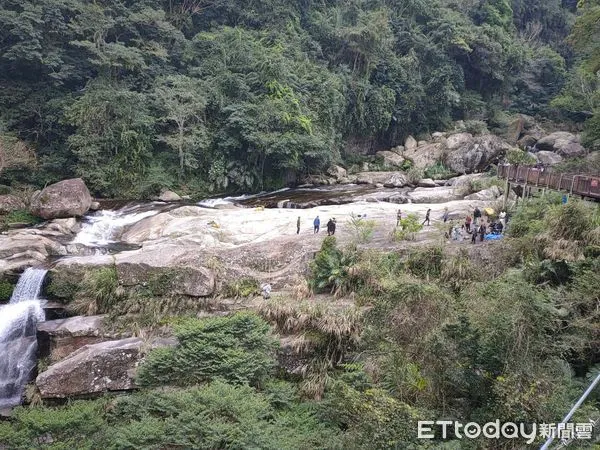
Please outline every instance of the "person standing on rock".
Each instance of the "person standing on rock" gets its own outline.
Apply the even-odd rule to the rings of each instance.
[[[330,236],[333,234],[333,228],[334,226],[333,221],[334,220],[330,219],[329,220],[327,223],[327,235]]]
[[[332,220],[332,235],[335,235],[336,229],[336,220],[334,217]]]
[[[506,227],[506,213],[504,210],[500,212],[499,217],[499,221],[502,226],[503,231]]]
[[[402,219],[402,216],[401,209],[398,209],[397,214],[397,222],[396,227],[398,227],[399,226]]]
[[[467,215],[466,219],[465,220],[465,228],[467,233],[471,233],[471,225],[472,219],[470,215]]]
[[[302,217],[298,216],[296,226],[297,224],[297,234],[299,234],[300,230],[301,222],[301,218]]]
[[[477,230],[475,226],[473,228],[471,239],[471,243],[474,244],[476,243],[477,235]]]
[[[423,226],[427,221],[427,225],[430,226],[430,217],[431,209],[428,209],[426,213],[426,215],[424,221],[422,223]]]
[[[479,228],[480,241],[483,242],[486,234],[486,227],[484,223],[482,223]]]
[[[317,215],[313,222],[314,230],[314,234],[315,234],[319,233],[320,227],[320,219]]]
[[[449,212],[447,207],[444,208],[443,219],[443,221],[445,224],[448,220],[449,216]]]

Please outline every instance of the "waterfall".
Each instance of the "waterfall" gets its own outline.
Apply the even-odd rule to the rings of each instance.
[[[11,297],[10,302],[12,304],[18,303],[29,300],[38,300],[43,281],[48,270],[40,269],[28,268],[21,276],[15,288]]]
[[[37,338],[36,340],[37,322],[44,320],[44,314],[39,297],[43,281],[47,271],[43,269],[28,268],[21,276],[8,305],[0,306],[0,409],[12,407],[21,403],[24,387],[29,381],[36,366]]]

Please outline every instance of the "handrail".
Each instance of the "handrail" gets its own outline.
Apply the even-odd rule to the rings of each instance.
[[[591,176],[587,174],[574,174],[570,175],[561,173],[554,172],[551,168],[530,166],[524,166],[505,164],[498,166],[498,178],[511,182],[520,183],[538,187],[543,186],[546,188],[561,191],[565,191],[573,195],[579,195],[596,199],[600,199],[600,176]]]

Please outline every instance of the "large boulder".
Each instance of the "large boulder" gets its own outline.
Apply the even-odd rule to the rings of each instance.
[[[407,195],[408,199],[413,203],[444,203],[461,199],[462,197],[459,191],[451,187],[422,188],[418,187]]]
[[[426,178],[419,180],[418,184],[417,182],[418,187],[425,187],[427,188],[436,187],[438,186],[436,182],[433,180],[429,178]]]
[[[529,135],[524,136],[518,140],[517,145],[523,150],[527,150],[534,147],[538,140],[538,139],[533,136]]]
[[[156,259],[144,261],[148,256],[147,252],[141,260],[117,263],[117,270],[119,282],[126,286],[152,286],[158,296],[172,293],[194,297],[205,297],[213,294],[215,287],[215,278],[211,270],[204,267],[197,267],[181,265],[166,266]],[[161,253],[160,251],[155,255],[160,259]]]
[[[414,150],[418,145],[418,143],[416,139],[412,136],[408,136],[405,141],[404,146],[404,147],[406,151]]]
[[[558,164],[563,161],[563,157],[556,153],[548,151],[540,151],[532,155],[537,159],[537,161],[542,164],[546,166],[550,166]]]
[[[519,140],[524,129],[524,121],[523,117],[519,116],[513,120],[508,126],[507,133],[506,137],[507,137],[508,142],[514,145]]]
[[[465,146],[471,144],[474,138],[472,134],[465,132],[460,133],[456,133],[448,136],[446,140],[446,146],[448,150],[454,150]]]
[[[122,391],[135,389],[135,372],[142,357],[142,348],[145,342],[138,338],[129,338],[124,340],[108,341],[84,346],[59,362],[50,366],[46,371],[38,375],[36,383],[42,398],[67,398],[82,395],[86,395],[111,391]]]
[[[338,181],[347,177],[347,170],[342,167],[338,165],[333,165],[328,169],[327,173]]]
[[[49,360],[53,363],[61,360],[68,356],[80,348],[91,344],[95,344],[107,339],[103,327],[103,323],[106,316],[101,315],[99,316],[77,316],[64,319],[50,320],[38,324],[37,331],[39,351],[42,356],[49,356]]]
[[[449,153],[446,155],[445,162],[448,168],[457,173],[462,174],[483,171],[493,164],[511,148],[509,144],[497,137],[492,135],[485,135],[469,138],[469,133],[463,133],[447,137]]]
[[[65,256],[67,253],[65,247],[52,239],[42,235],[31,233],[29,229],[22,232],[16,232],[0,236],[0,273],[9,271],[14,272],[21,271],[28,267],[38,265],[45,262],[49,256]]]
[[[401,168],[405,160],[402,156],[397,153],[390,151],[380,151],[375,154],[383,160],[383,166],[387,168]]]
[[[200,257],[203,253],[201,247],[188,240],[180,245],[172,244],[167,241],[162,241],[153,245],[149,245],[137,250],[124,252],[114,255],[101,255],[85,257],[75,257],[63,260],[56,264],[54,272],[79,273],[82,267],[95,267],[115,265],[117,276],[120,284],[127,287],[143,286],[151,290],[154,295],[159,296],[173,294],[183,295],[193,297],[204,297],[212,295],[215,291],[216,283],[214,273],[209,269],[201,265]],[[141,228],[137,233],[142,233]]]
[[[51,219],[83,216],[89,209],[92,203],[92,199],[88,189],[82,179],[73,179],[65,180],[51,185],[42,190],[39,194],[33,196],[31,203],[31,209],[32,213],[46,220]]]
[[[410,149],[406,149],[403,154],[404,157],[411,160],[415,168],[425,169],[438,163],[443,157],[446,148],[444,143],[439,142],[437,143],[432,143]]]
[[[483,173],[478,173],[474,174],[467,174],[452,178],[448,180],[446,184],[449,186],[458,187],[470,186],[472,182],[486,177],[487,175]]]
[[[559,154],[565,158],[582,156],[586,153],[585,148],[581,145],[579,136],[568,132],[555,132],[542,138],[536,143],[536,150],[549,151]]]
[[[400,172],[362,172],[357,175],[357,184],[368,184],[375,185],[380,184],[386,187],[403,187],[409,184],[408,176]]]
[[[8,194],[6,195],[0,195],[0,214],[4,214],[9,213],[13,211],[20,210],[24,209],[26,207],[23,201],[22,201],[17,197],[13,195]]]
[[[174,192],[169,190],[163,190],[158,197],[157,200],[164,202],[178,202],[182,200],[181,196]]]
[[[470,200],[491,201],[497,199],[501,194],[500,190],[496,185],[465,197],[465,200]]]

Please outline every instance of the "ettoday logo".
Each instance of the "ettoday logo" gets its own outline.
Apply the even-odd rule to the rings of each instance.
[[[534,423],[530,424],[509,422],[503,423],[498,420],[481,424],[474,422],[463,423],[459,421],[439,420],[435,421],[418,421],[418,439],[476,439],[482,437],[489,439],[509,439],[522,440],[531,445],[538,438],[546,438],[553,436],[564,440],[583,439],[592,439],[593,423],[582,423],[538,424]]]

